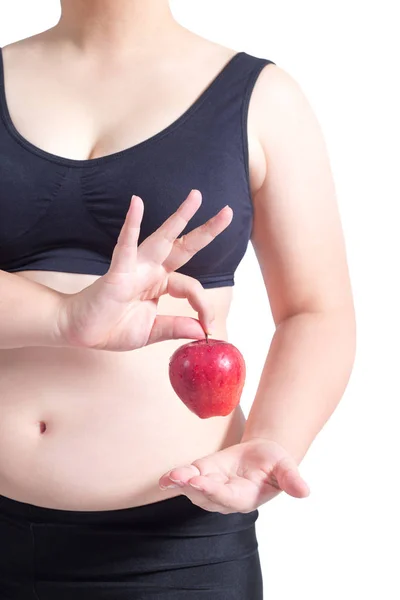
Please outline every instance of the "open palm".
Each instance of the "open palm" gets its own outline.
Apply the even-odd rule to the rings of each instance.
[[[250,512],[273,498],[283,491],[294,497],[301,498],[308,496],[309,488],[299,472],[296,462],[284,448],[274,441],[260,438],[252,438],[199,459],[190,464],[175,468],[162,476],[159,480],[161,490],[179,486],[192,502],[209,511],[226,514],[234,512]]]

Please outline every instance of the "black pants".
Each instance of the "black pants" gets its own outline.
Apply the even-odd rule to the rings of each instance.
[[[255,526],[259,511],[226,515],[206,511],[191,503],[186,496],[182,495],[144,506],[110,511],[68,511],[38,507],[0,496],[0,600],[263,600],[262,581]]]

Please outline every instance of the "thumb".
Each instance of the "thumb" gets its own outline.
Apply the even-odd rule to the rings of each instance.
[[[273,474],[277,481],[280,488],[288,494],[294,497],[299,498],[307,497],[311,491],[305,481],[301,476],[296,462],[290,457],[285,457],[276,464],[273,470]]]
[[[201,339],[205,338],[205,332],[199,321],[191,317],[160,315],[156,317],[146,345],[158,342],[174,339]]]

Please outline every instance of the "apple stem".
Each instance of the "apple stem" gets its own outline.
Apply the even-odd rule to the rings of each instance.
[[[206,341],[208,344],[208,340],[209,334],[208,333],[204,334],[206,335]]]

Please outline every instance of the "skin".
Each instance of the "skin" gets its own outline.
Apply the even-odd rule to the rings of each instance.
[[[284,491],[295,497],[306,497],[310,491],[297,466],[340,400],[350,376],[355,354],[355,318],[345,248],[329,160],[320,126],[298,83],[282,68],[269,64],[262,72],[253,91],[248,120],[250,182],[255,217],[252,238],[277,328],[270,346],[265,346],[265,365],[247,424],[240,407],[226,418],[200,420],[175,397],[163,366],[183,340],[171,340],[123,352],[108,352],[86,347],[24,348],[0,350],[0,422],[0,494],[42,506],[76,510],[106,510],[150,503],[182,493],[207,510],[223,512],[250,511]],[[28,141],[49,152],[73,159],[95,158],[127,148],[151,136],[175,120],[185,110],[236,52],[201,38],[174,22],[167,0],[63,1],[61,22],[51,30],[4,48],[7,100],[14,125]],[[82,274],[28,271],[17,274],[67,294],[76,294],[99,278]],[[227,339],[226,323],[232,296],[232,288],[205,289],[201,306],[216,316],[212,327],[214,338]],[[158,314],[201,318],[200,313],[185,299],[165,293],[159,299]],[[39,422],[47,423],[46,433],[40,433]],[[109,104],[119,107],[110,116]]]

